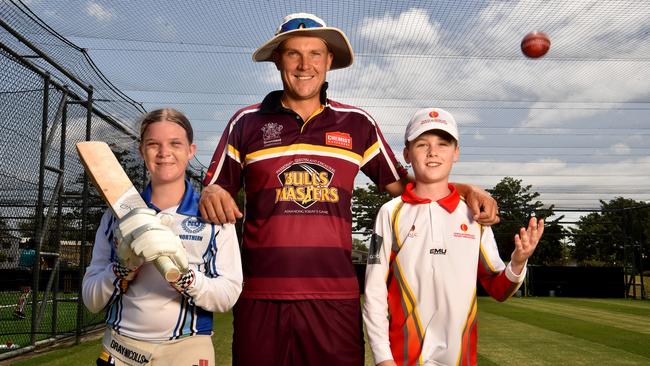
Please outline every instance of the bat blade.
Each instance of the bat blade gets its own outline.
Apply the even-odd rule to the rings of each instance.
[[[97,190],[117,218],[121,219],[130,211],[135,208],[148,207],[143,200],[108,145],[101,141],[84,141],[76,144],[77,151],[88,175]],[[154,262],[157,268],[167,281],[174,282],[180,278],[180,271],[168,257],[158,257]]]

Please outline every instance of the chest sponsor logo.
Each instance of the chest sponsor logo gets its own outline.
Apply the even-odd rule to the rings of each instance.
[[[304,209],[308,208],[318,202],[337,203],[339,200],[338,188],[330,186],[334,173],[318,163],[296,163],[279,172],[278,177],[283,187],[276,189],[276,198],[275,202],[294,202]]]
[[[460,232],[454,232],[453,235],[454,237],[459,238],[471,239],[473,240],[476,238],[475,235],[467,232],[469,229],[468,225],[466,223],[462,223],[459,228],[460,228]]]
[[[283,130],[283,126],[277,123],[271,122],[267,123],[261,128],[264,146],[281,143],[281,131]]]
[[[200,232],[205,228],[206,224],[196,217],[187,217],[182,221],[181,225],[183,230],[188,233],[195,234]]]
[[[352,139],[350,134],[339,132],[326,132],[326,145],[340,147],[348,149],[352,149]]]
[[[418,236],[417,232],[415,230],[415,225],[413,225],[408,233],[408,235],[406,235],[410,238],[413,238]]]
[[[430,249],[430,254],[437,255],[446,255],[447,249],[437,248],[432,248],[434,249]]]

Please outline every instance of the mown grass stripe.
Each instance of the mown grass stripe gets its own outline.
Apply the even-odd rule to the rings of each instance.
[[[492,361],[488,358],[487,357],[482,355],[479,353],[477,356],[477,363],[482,366],[499,366],[499,364]]]
[[[574,303],[563,303],[555,301],[549,301],[533,298],[528,298],[511,302],[510,305],[523,307],[571,317],[577,319],[588,321],[592,321],[597,318],[600,324],[637,332],[641,333],[650,334],[650,316],[631,315],[619,312],[614,308],[608,311],[585,306],[584,304],[578,305]]]
[[[603,299],[559,298],[558,297],[550,298],[544,298],[547,303],[560,303],[570,305],[587,307],[602,310],[631,315],[637,315],[650,318],[650,301],[646,301],[629,299]]]
[[[650,335],[605,325],[598,324],[598,318],[591,321],[581,320],[544,311],[539,311],[532,308],[516,306],[508,303],[498,303],[494,300],[482,301],[479,307],[481,312],[485,311],[545,329],[588,340],[592,342],[623,350],[646,357],[650,359]],[[521,299],[510,299],[509,302],[526,301]]]
[[[650,359],[639,355],[597,343],[581,338],[559,333],[488,312],[480,310],[482,304],[479,304],[479,338],[478,351],[480,355],[501,366],[525,365],[530,366],[561,365],[581,366],[604,365],[633,366],[650,364]],[[494,306],[505,313],[509,311],[508,306]]]

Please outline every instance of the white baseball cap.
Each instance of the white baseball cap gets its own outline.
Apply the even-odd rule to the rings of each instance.
[[[293,36],[311,36],[323,39],[334,56],[331,69],[345,68],[351,65],[353,61],[353,52],[349,41],[345,34],[338,28],[328,27],[324,21],[315,15],[307,13],[295,13],[286,16],[276,31],[274,36],[254,52],[252,57],[254,61],[260,62],[265,61],[273,61],[273,51],[285,40]]]
[[[417,111],[410,120],[407,126],[405,136],[406,141],[410,142],[414,140],[423,133],[432,130],[441,130],[448,133],[459,143],[459,136],[456,122],[453,116],[445,110],[438,108],[426,108]]]

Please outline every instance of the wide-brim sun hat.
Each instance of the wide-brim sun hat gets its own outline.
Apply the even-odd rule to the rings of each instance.
[[[459,135],[456,122],[453,116],[446,110],[439,108],[425,108],[417,111],[408,123],[405,134],[405,140],[410,143],[423,133],[432,130],[441,130],[446,132],[452,136],[459,143]]]
[[[333,53],[333,60],[330,69],[338,69],[350,66],[353,62],[353,51],[349,41],[345,34],[339,29],[332,27],[328,27],[324,21],[315,15],[307,13],[295,13],[286,16],[276,31],[275,35],[269,40],[257,49],[253,54],[253,60],[257,62],[269,61],[273,61],[273,51],[285,40],[293,36],[308,36],[317,37],[323,39],[327,45],[329,50]]]

